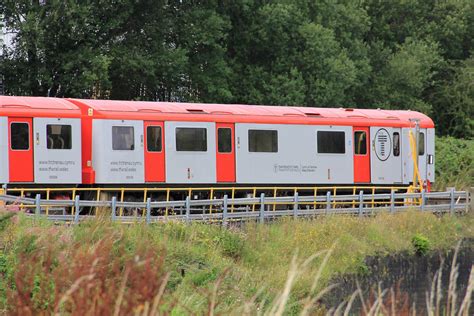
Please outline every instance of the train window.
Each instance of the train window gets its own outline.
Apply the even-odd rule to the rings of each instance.
[[[422,132],[419,133],[418,146],[418,155],[421,156],[425,154],[425,134]]]
[[[188,151],[207,152],[207,128],[176,128],[176,151]]]
[[[134,137],[134,127],[128,126],[112,126],[112,144],[113,150],[135,150]]]
[[[148,126],[147,129],[147,151],[150,152],[161,152],[162,150],[162,135],[161,126]]]
[[[329,154],[345,154],[345,133],[342,131],[317,131],[317,149],[318,153]]]
[[[358,155],[366,155],[367,153],[367,141],[366,132],[364,131],[356,131],[354,134],[354,153]]]
[[[396,158],[397,157],[400,155],[400,134],[398,132],[394,132],[393,135],[393,154]]]
[[[14,122],[16,123],[11,123],[10,128],[10,135],[11,149],[14,150],[29,150],[30,146],[30,136],[29,125],[28,123],[24,123]]]
[[[249,152],[271,152],[275,153],[278,152],[278,132],[275,130],[248,130],[249,144]]]
[[[218,152],[221,153],[228,153],[232,152],[232,132],[230,128],[218,128]]]
[[[71,125],[47,125],[46,127],[47,145],[47,149],[72,149],[72,130]]]

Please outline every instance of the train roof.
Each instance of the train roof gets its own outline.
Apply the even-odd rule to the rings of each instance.
[[[131,118],[147,117],[151,119],[165,118],[169,120],[178,120],[182,119],[194,121],[200,120],[205,121],[210,121],[255,123],[292,124],[314,124],[314,118],[323,124],[344,125],[353,125],[357,124],[366,125],[397,126],[412,126],[410,119],[419,119],[421,127],[430,128],[434,127],[433,121],[426,115],[417,111],[403,110],[364,109],[342,108],[326,108],[252,105],[232,104],[211,104],[167,102],[132,101],[90,100],[70,99],[78,106],[93,110],[95,116],[105,118]]]
[[[119,119],[178,120],[254,123],[283,124],[319,124],[340,125],[385,126],[403,127],[412,125],[410,119],[420,119],[420,127],[429,128],[435,127],[433,121],[427,116],[419,112],[407,110],[357,109],[347,108],[325,108],[229,104],[211,104],[167,102],[97,100],[87,99],[70,99],[39,97],[0,96],[0,116],[26,116],[45,117],[49,116],[70,117],[78,117],[86,115],[98,118]]]
[[[32,117],[81,117],[81,109],[72,103],[64,99],[59,98],[37,97],[9,96],[0,96],[0,116],[9,116]]]

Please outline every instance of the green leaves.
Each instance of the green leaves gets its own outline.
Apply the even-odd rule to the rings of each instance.
[[[474,24],[474,4],[469,0],[453,1],[290,1],[286,0],[268,1],[247,0],[226,2],[218,1],[101,1],[21,1],[1,1],[0,8],[7,30],[16,33],[13,45],[4,52],[0,66],[7,94],[99,98],[283,105],[410,109],[421,111],[435,118],[438,134],[473,137],[472,59]]]

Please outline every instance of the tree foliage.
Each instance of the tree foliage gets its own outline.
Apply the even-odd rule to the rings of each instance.
[[[4,48],[0,67],[7,94],[125,99],[289,105],[335,107],[364,107],[419,110],[435,118],[438,134],[470,138],[473,134],[474,99],[473,76],[474,3],[468,0],[446,1],[427,0],[393,1],[366,0],[362,1],[256,0],[218,1],[145,0],[141,1],[118,0],[114,1],[92,0],[87,1],[20,0],[0,2],[0,9],[7,30],[16,33],[12,45]]]

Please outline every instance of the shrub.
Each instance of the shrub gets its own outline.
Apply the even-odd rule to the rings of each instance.
[[[421,234],[416,234],[412,239],[412,244],[414,248],[416,253],[419,255],[426,255],[430,249],[431,248],[429,240],[424,236]]]

